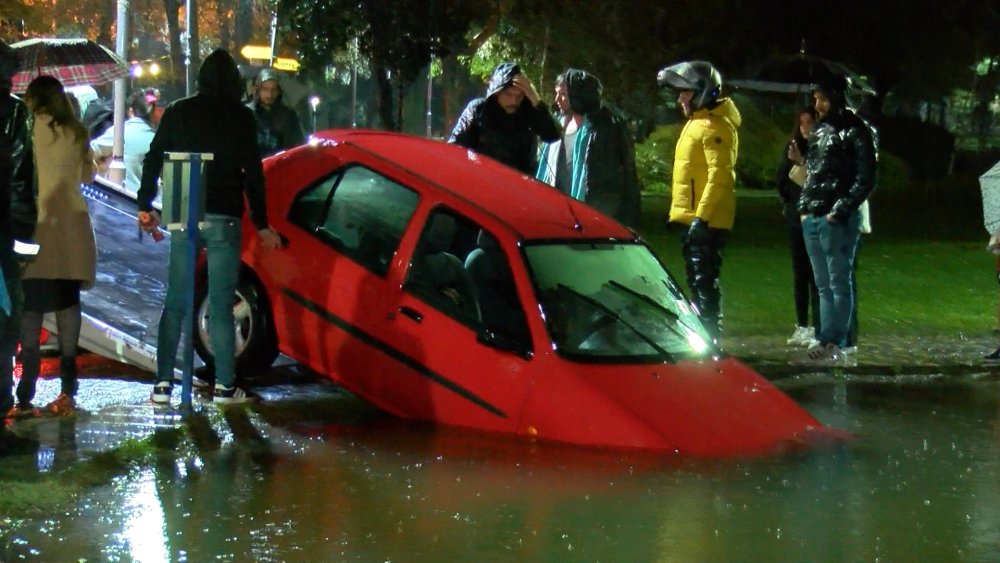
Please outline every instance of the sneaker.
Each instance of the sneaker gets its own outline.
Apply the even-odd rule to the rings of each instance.
[[[151,402],[158,404],[169,404],[172,391],[172,386],[170,382],[157,382],[154,386],[151,396]]]
[[[248,392],[241,388],[237,387],[227,387],[220,384],[216,384],[212,402],[219,404],[232,404],[249,402],[253,402],[258,400],[257,396]]]
[[[806,339],[801,343],[802,347],[809,349],[813,348],[820,345],[820,341],[811,335],[810,337]]]
[[[995,351],[983,357],[984,363],[1000,363],[1000,346]]]
[[[841,352],[845,355],[853,355],[857,354],[858,350],[858,346],[854,345],[850,346],[843,347]]]
[[[802,326],[797,326],[790,338],[787,339],[786,344],[794,346],[802,346],[812,338],[814,334],[813,328]]]
[[[806,358],[808,362],[823,363],[831,363],[842,359],[844,354],[840,348],[833,343],[824,344],[818,344],[808,349]]]
[[[77,409],[74,398],[71,396],[61,393],[57,398],[46,406],[44,411],[54,416],[67,416],[75,413]]]

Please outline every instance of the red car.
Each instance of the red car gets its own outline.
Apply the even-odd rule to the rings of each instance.
[[[669,273],[635,233],[589,207],[507,167],[458,146],[384,131],[325,131],[312,143],[274,156],[265,162],[270,221],[288,242],[285,250],[262,251],[249,224],[245,222],[243,267],[237,303],[238,363],[258,369],[269,365],[280,351],[393,415],[549,440],[604,447],[640,448],[702,456],[754,455],[842,435],[824,426],[757,373],[733,358],[719,358],[692,308]],[[204,295],[197,300],[199,353],[210,362]]]

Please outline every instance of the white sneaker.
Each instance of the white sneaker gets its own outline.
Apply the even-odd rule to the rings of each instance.
[[[153,391],[151,394],[151,402],[158,404],[169,404],[171,398],[172,386],[170,382],[157,382],[154,386]]]
[[[831,343],[824,345],[818,344],[809,348],[806,354],[806,361],[811,363],[822,364],[829,364],[834,363],[840,360],[844,357],[844,353],[839,347]]]
[[[217,404],[230,404],[252,402],[256,402],[259,398],[258,396],[248,392],[239,387],[226,387],[221,384],[216,384],[213,396],[213,402]]]
[[[858,351],[858,346],[848,346],[844,348],[843,347],[842,351],[844,355],[852,355],[857,353]]]
[[[814,336],[813,329],[809,327],[797,326],[790,338],[787,339],[786,344],[794,346],[801,346]]]

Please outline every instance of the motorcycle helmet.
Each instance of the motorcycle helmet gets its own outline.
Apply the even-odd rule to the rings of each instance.
[[[722,86],[722,79],[720,74],[711,63],[704,61],[686,61],[669,66],[660,70],[657,76],[657,82],[660,87],[667,87],[679,90],[691,90],[695,93],[692,99],[692,109],[700,109],[714,102],[721,96]]]

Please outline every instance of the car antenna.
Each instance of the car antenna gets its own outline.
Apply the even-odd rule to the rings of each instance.
[[[583,227],[579,219],[575,213],[572,207],[572,203],[570,200],[566,200],[567,206],[570,213],[574,220],[574,224],[573,228],[578,232],[583,232]]]

